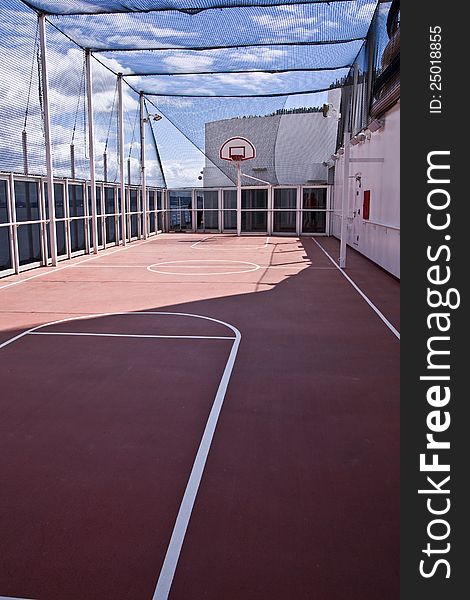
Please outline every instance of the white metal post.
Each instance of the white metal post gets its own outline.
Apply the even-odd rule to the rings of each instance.
[[[89,143],[90,177],[91,199],[92,237],[93,251],[96,255],[98,252],[98,234],[97,215],[96,194],[95,171],[94,140],[93,98],[92,73],[91,51],[88,48],[85,52],[86,67],[87,89],[87,101],[88,121]]]
[[[118,73],[118,119],[119,151],[120,173],[120,184],[121,214],[121,237],[123,246],[125,246],[127,241],[126,238],[127,235],[126,230],[126,204],[125,181],[124,150],[124,122],[123,97],[122,74]]]
[[[343,159],[344,157],[343,170],[343,188],[342,192],[341,215],[340,246],[340,253],[339,264],[340,268],[346,268],[346,223],[348,207],[349,191],[349,170],[350,148],[350,136],[348,131],[346,131],[344,137],[344,152]]]
[[[52,266],[57,266],[57,244],[56,227],[53,170],[52,151],[52,145],[50,123],[49,88],[46,49],[46,39],[45,14],[40,14],[38,18],[41,53],[41,66],[43,89],[42,88],[43,98],[43,116],[45,143],[47,179],[48,201],[50,228],[50,241]]]
[[[267,234],[268,236],[272,235],[273,231],[273,221],[274,221],[273,217],[274,193],[273,187],[271,184],[268,189],[267,208]]]
[[[148,208],[146,184],[145,147],[145,123],[146,123],[144,111],[145,111],[144,98],[143,92],[140,92],[140,143],[141,183],[142,212],[143,230],[143,238],[147,240],[148,234],[148,226],[147,222],[148,216]]]
[[[236,161],[237,169],[237,236],[241,236],[241,214],[242,200],[241,177],[241,161]]]

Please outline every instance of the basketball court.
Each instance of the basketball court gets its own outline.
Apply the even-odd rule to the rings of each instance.
[[[89,257],[79,257],[57,267],[26,272],[0,282],[2,301],[0,346],[3,405],[0,440],[3,478],[0,511],[5,517],[1,541],[0,592],[7,597],[53,600],[255,599],[395,599],[399,591],[389,584],[398,565],[398,283],[362,256],[350,250],[348,277],[336,267],[339,245],[333,238],[280,238],[165,234]]]

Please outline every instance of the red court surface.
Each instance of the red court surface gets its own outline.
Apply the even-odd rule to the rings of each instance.
[[[333,238],[275,238],[166,234],[126,246],[0,280],[0,349],[1,406],[0,439],[0,596],[41,600],[314,600],[394,600],[398,599],[399,438],[399,283],[365,258],[349,249],[347,277],[335,266],[339,243]]]

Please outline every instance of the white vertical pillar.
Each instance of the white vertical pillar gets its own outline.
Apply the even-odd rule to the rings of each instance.
[[[38,16],[39,22],[39,32],[41,52],[41,66],[43,89],[43,107],[44,113],[43,117],[45,141],[47,180],[48,202],[50,229],[50,241],[52,266],[57,266],[57,249],[56,226],[54,188],[52,153],[52,145],[50,123],[49,88],[46,49],[46,40],[45,17],[44,13]]]
[[[241,161],[236,161],[237,171],[237,236],[241,236],[241,212],[242,200],[241,177]]]
[[[93,253],[98,254],[98,235],[97,216],[96,193],[95,170],[94,135],[93,104],[92,68],[91,58],[91,50],[85,49],[86,68],[87,90],[87,105],[88,121],[89,143],[90,177],[91,199],[92,237]]]
[[[340,253],[339,264],[340,268],[346,268],[346,223],[348,207],[349,191],[349,169],[350,147],[350,136],[348,131],[346,131],[344,137],[344,152],[343,159],[344,157],[343,170],[343,188],[342,192],[341,215],[340,244]]]
[[[124,150],[124,123],[123,96],[122,75],[120,72],[118,75],[118,124],[119,146],[120,179],[121,216],[121,232],[122,244],[126,246],[126,204],[125,183]]]
[[[145,148],[145,115],[144,96],[143,92],[140,92],[140,143],[141,183],[142,212],[143,230],[143,238],[147,240],[148,234],[148,225],[147,221],[148,217],[148,207],[146,183]]]

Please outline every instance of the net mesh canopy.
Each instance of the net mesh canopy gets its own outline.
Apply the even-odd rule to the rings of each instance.
[[[367,38],[381,8],[391,4],[368,0],[93,0],[4,0],[0,29],[1,75],[5,84],[0,110],[2,128],[0,170],[36,174],[45,174],[44,127],[44,83],[40,68],[41,56],[38,35],[38,14],[45,15],[54,173],[60,177],[89,178],[90,158],[85,61],[85,49],[91,52],[95,135],[94,149],[96,177],[103,181],[118,182],[120,177],[120,154],[118,128],[117,81],[120,73],[123,79],[125,181],[139,184],[141,152],[145,149],[147,182],[158,187],[179,185],[197,186],[204,172],[204,180],[229,184],[237,179],[235,165],[219,160],[220,143],[232,135],[255,137],[258,156],[249,164],[273,184],[296,183],[325,178],[323,163],[335,149],[338,122],[321,117],[322,103],[331,101],[339,112],[340,96],[333,93],[350,81],[352,64],[364,60],[360,73],[373,72],[368,60],[380,61],[379,53],[367,51]],[[148,116],[142,126],[141,98]],[[150,117],[155,113],[164,117],[157,122]],[[297,151],[302,155],[297,161],[290,159]],[[365,84],[364,98],[372,86]],[[292,135],[299,141],[292,146]]]

